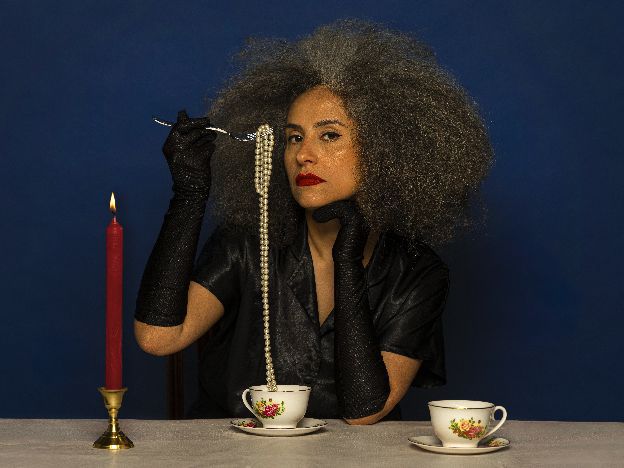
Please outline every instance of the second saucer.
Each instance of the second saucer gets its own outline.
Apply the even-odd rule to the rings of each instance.
[[[476,447],[444,447],[438,438],[433,436],[416,436],[408,438],[409,442],[425,450],[438,453],[451,454],[475,454],[493,452],[509,446],[510,444],[509,440],[501,437],[492,437],[484,440]]]

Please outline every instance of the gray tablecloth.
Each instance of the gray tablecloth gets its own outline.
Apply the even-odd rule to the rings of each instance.
[[[187,420],[181,421],[121,420],[121,429],[134,441],[135,447],[128,450],[111,451],[92,448],[92,444],[107,427],[105,420],[58,420],[0,419],[0,467],[37,467],[140,466],[148,467],[229,466],[290,466],[294,467],[317,466],[389,466],[451,466],[455,467],[520,466],[624,466],[624,424],[613,422],[550,422],[508,421],[496,434],[510,440],[511,445],[497,452],[475,455],[444,455],[427,452],[409,443],[407,437],[433,434],[429,422],[385,422],[370,426],[350,426],[339,420],[329,420],[328,426],[319,432],[298,437],[279,438],[250,435],[229,426],[229,420]]]

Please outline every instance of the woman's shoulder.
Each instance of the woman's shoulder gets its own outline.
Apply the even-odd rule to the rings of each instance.
[[[397,265],[402,269],[404,274],[410,276],[431,276],[448,278],[448,267],[436,251],[424,242],[412,240],[393,232],[387,232],[384,237],[384,254],[393,264]]]
[[[400,304],[398,308],[388,307],[383,308],[390,318],[402,310],[408,310],[410,304],[420,304],[423,298],[444,297],[448,292],[450,287],[449,270],[446,264],[434,250],[425,243],[413,241],[395,233],[386,233],[383,237],[383,243],[374,265],[369,271],[368,280],[374,296],[375,292],[381,297],[391,296],[391,300],[383,302],[391,304]]]
[[[213,229],[205,243],[199,257],[198,264],[203,264],[221,259],[228,262],[236,262],[247,263],[259,249],[258,235],[253,233],[244,227],[236,225],[223,223],[225,224],[219,224]]]
[[[249,228],[243,226],[232,224],[222,223],[224,224],[218,224],[213,230],[209,238],[209,242],[216,242],[224,244],[228,244],[234,246],[253,245],[258,243],[259,239],[259,235]]]

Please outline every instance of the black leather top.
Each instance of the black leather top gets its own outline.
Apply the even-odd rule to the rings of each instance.
[[[266,384],[265,375],[263,329],[259,273],[259,238],[226,226],[217,228],[205,245],[195,268],[193,280],[210,290],[221,302],[225,309],[224,317],[213,327],[213,334],[200,360],[200,397],[189,413],[189,417],[251,417],[241,401],[241,393],[249,386]],[[445,384],[444,348],[441,317],[448,290],[448,270],[436,254],[424,245],[418,247],[417,252],[408,253],[406,241],[397,235],[386,233],[381,235],[366,269],[369,301],[381,350],[424,360],[412,385],[426,388]],[[270,319],[272,352],[277,384],[306,384],[312,387],[306,417],[340,418],[335,391],[333,356],[333,311],[319,327],[313,265],[307,239],[307,224],[301,220],[296,239],[292,244],[281,249],[270,249]],[[386,419],[395,418],[401,413],[398,408]]]

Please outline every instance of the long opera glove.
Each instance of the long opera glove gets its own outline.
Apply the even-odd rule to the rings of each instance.
[[[188,290],[198,241],[210,188],[210,159],[214,151],[216,132],[204,128],[211,124],[207,118],[190,119],[184,111],[179,111],[177,121],[164,144],[163,149],[173,180],[173,194],[158,237],[145,268],[136,302],[135,317],[138,321],[157,326],[174,326],[183,323],[186,313],[188,297]]]
[[[322,223],[338,217],[341,227],[333,247],[334,275],[334,345],[336,384],[338,401],[345,419],[356,419],[377,413],[383,408],[390,392],[388,375],[381,354],[372,319],[368,298],[365,270],[362,264],[364,247],[369,236],[364,220],[355,203],[351,200],[342,200],[317,209],[312,216],[317,221]]]

